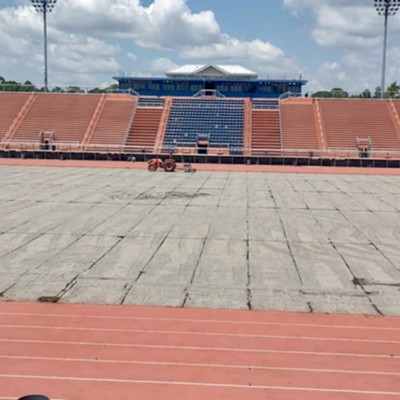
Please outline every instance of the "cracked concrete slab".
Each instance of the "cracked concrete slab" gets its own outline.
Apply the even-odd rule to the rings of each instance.
[[[227,172],[167,173],[159,172],[151,174],[143,170],[17,167],[3,166],[0,170],[2,189],[0,193],[0,299],[154,305],[181,307],[215,307],[310,312],[326,312],[400,315],[400,201],[400,177],[392,176],[245,173]]]
[[[122,304],[126,292],[131,282],[127,279],[101,279],[85,278],[85,277],[76,282],[76,284],[71,289],[64,293],[60,299],[61,302],[104,304]]]
[[[296,265],[286,242],[250,241],[249,246],[249,265],[251,278],[249,283],[249,287],[253,293],[255,288],[261,291],[280,290],[286,289],[288,290],[299,291],[301,288],[301,282],[300,277],[296,269]]]
[[[388,259],[374,245],[368,244],[340,244],[336,248],[344,258],[358,280],[364,281],[368,284],[376,284],[391,285],[396,284],[400,285],[400,269]]]
[[[211,288],[232,287],[236,286],[246,288],[248,279],[247,244],[247,242],[233,239],[229,240],[222,240],[210,239],[206,241],[193,281],[192,286],[199,286]]]
[[[307,295],[306,298],[313,312],[322,313],[330,313],[345,314],[351,305],[352,313],[367,315],[379,315],[379,313],[367,296],[347,296],[343,294],[339,294],[335,295],[331,294],[321,294],[319,295]]]
[[[279,214],[278,210],[274,209],[250,208],[248,211],[248,220],[249,224],[248,228],[249,232],[249,240],[272,241],[286,241],[286,236],[285,231],[281,222],[281,218]],[[260,223],[261,220],[264,223]]]
[[[150,236],[148,237],[138,236],[136,237],[127,237],[122,239],[114,246],[100,259],[92,266],[92,268],[84,273],[84,277],[95,279],[127,279],[132,281],[136,280],[140,273],[151,260],[165,238],[160,236]]]
[[[169,285],[167,284],[157,285],[141,283],[135,283],[126,295],[124,300],[124,304],[138,305],[155,306],[182,307],[185,301],[186,295],[185,285]]]
[[[290,310],[294,312],[310,312],[311,310],[306,298],[297,290],[283,290],[285,289],[272,290],[266,289],[251,289],[251,301],[252,309],[257,310],[266,310],[285,311]]]
[[[187,299],[185,305],[187,307],[217,308],[221,308],[248,309],[248,297],[246,289],[242,288],[216,287],[204,287],[192,286],[189,290]]]
[[[302,289],[311,291],[318,290],[329,291],[333,290],[338,291],[347,291],[356,290],[353,281],[353,276],[342,259],[334,248],[330,244],[304,243],[290,243],[290,247],[302,282]]]

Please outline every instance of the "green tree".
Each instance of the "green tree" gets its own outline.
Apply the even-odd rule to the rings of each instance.
[[[372,94],[370,90],[369,89],[365,89],[360,95],[359,97],[362,98],[366,98],[364,99],[371,98],[372,98]]]
[[[64,89],[60,88],[62,87],[57,86],[53,88],[52,91],[52,92],[57,93],[63,93],[65,92]]]
[[[88,93],[93,94],[105,93],[106,91],[104,89],[100,89],[96,87],[97,88],[90,89],[88,92]]]
[[[113,84],[109,86],[105,88],[104,87],[104,92],[112,92],[113,90],[117,90],[119,89],[119,85],[117,84]]]
[[[381,87],[379,86],[378,85],[375,89],[374,96],[372,97],[376,98],[380,98],[381,96]]]
[[[397,82],[397,81],[393,82],[392,82],[388,87],[385,94],[385,97],[394,98],[399,98],[400,96],[400,87]]]
[[[332,97],[332,95],[330,91],[320,91],[313,93],[312,97],[321,98],[328,98]]]
[[[333,88],[331,91],[331,97],[340,98],[348,98],[349,96],[348,92],[345,91],[341,88]]]
[[[84,93],[84,90],[77,86],[69,86],[67,89],[67,93]]]
[[[37,90],[36,86],[31,82],[32,81],[26,80],[22,86],[22,91],[31,92],[37,91]]]

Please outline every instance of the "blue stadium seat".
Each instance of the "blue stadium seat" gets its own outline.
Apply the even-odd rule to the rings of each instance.
[[[170,113],[164,138],[164,145],[176,143],[177,148],[184,143],[185,146],[196,145],[199,136],[209,136],[209,147],[216,147],[243,148],[244,104],[243,100],[212,99],[196,98],[191,99],[183,98],[175,98],[172,103]]]

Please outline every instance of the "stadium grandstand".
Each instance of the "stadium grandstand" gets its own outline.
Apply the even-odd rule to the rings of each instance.
[[[260,80],[255,73],[241,66],[207,65],[199,66],[187,65],[168,72],[165,78],[140,78],[114,77],[120,83],[117,93],[96,94],[24,93],[0,92],[0,148],[2,157],[75,158],[91,159],[146,160],[156,155],[171,154],[177,159],[192,162],[225,163],[365,166],[400,166],[400,101],[391,99],[334,99],[314,98],[302,95],[302,86],[307,82],[300,77],[296,79]]]
[[[285,93],[301,94],[302,88],[307,82],[301,78],[301,74],[284,74],[281,76],[275,76],[268,79],[258,79],[258,75],[254,72],[244,67],[236,65],[185,65],[167,72],[164,78],[129,77],[121,76],[113,78],[118,81],[120,90],[132,90],[141,95],[168,96],[176,97],[181,96],[212,95],[216,92],[219,96],[240,98],[244,97],[249,98],[275,98]]]
[[[241,65],[183,65],[159,77],[114,76],[118,84],[86,93],[78,87],[49,87],[47,65],[47,17],[58,0],[30,0],[36,12],[42,13],[44,32],[44,87],[38,90],[29,80],[15,93],[7,82],[0,96],[0,400],[303,400],[400,400],[400,88],[395,81],[397,99],[385,97],[385,75],[372,98],[321,98],[302,93],[307,82],[300,73],[261,77]],[[213,11],[189,15],[188,1],[136,1],[137,18],[126,12],[135,2],[102,2],[82,18],[75,2],[62,2],[61,20],[49,30],[56,36],[51,58],[73,51],[75,61],[90,54],[77,40],[87,31],[94,37],[102,26],[101,40],[86,40],[103,57],[101,43],[118,23],[118,34],[106,48],[106,56],[126,49],[115,43],[115,38],[145,35],[151,13],[157,26],[156,47],[168,48],[158,35],[185,34],[187,24],[201,26],[196,43],[202,44],[212,32]],[[21,55],[11,65],[24,59],[23,69],[32,68],[38,57],[28,60],[27,46],[36,47],[38,25],[9,6],[5,8],[7,43]],[[247,18],[258,37],[272,28],[284,41],[283,31],[298,55],[308,45],[295,43],[305,38],[304,29],[274,17],[274,24],[253,18],[252,4],[243,5],[247,16],[236,21],[224,2],[217,11],[227,13],[226,23],[238,25],[243,36]],[[373,0],[378,13],[385,16],[385,48],[387,39],[387,19],[400,9],[400,0]],[[249,58],[255,51],[266,69],[270,52],[255,42],[244,48]],[[10,28],[18,15],[30,30],[12,40],[15,30]],[[169,6],[183,5],[184,25],[170,13],[159,19]],[[340,1],[351,17],[364,18],[358,3],[354,9]],[[69,58],[57,58],[58,74],[78,68],[66,68]],[[365,14],[367,37],[371,39],[372,20]],[[293,58],[285,50],[275,63]],[[326,13],[336,23],[342,14],[336,12]],[[62,46],[64,36],[73,46]],[[195,47],[196,59],[204,52]],[[234,36],[225,36],[236,47]],[[137,58],[132,52],[123,58]],[[75,24],[67,22],[74,14]],[[185,49],[179,41],[174,47]],[[337,88],[333,92],[349,93]]]

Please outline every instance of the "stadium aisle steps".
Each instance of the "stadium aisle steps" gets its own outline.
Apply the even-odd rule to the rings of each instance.
[[[144,149],[148,152],[152,152],[160,125],[161,116],[162,116],[164,100],[162,99],[146,99],[140,98],[132,125],[126,142],[127,147],[131,146],[138,147],[137,151]],[[149,100],[155,100],[152,102]]]
[[[280,119],[279,110],[265,110],[253,109],[252,114],[252,155],[265,155],[265,149],[272,150],[281,150],[281,142]],[[268,151],[269,156],[275,152]]]
[[[314,113],[313,105],[312,101],[304,102],[298,102],[284,101],[281,103],[282,125],[283,148],[291,150],[307,150],[307,152],[313,150],[321,150],[318,138],[317,128]],[[305,156],[309,154],[301,154]]]
[[[115,99],[110,94],[106,99],[102,112],[95,128],[89,144],[92,145],[102,145],[119,146],[123,145],[135,106],[136,102],[133,97],[124,99]]]

